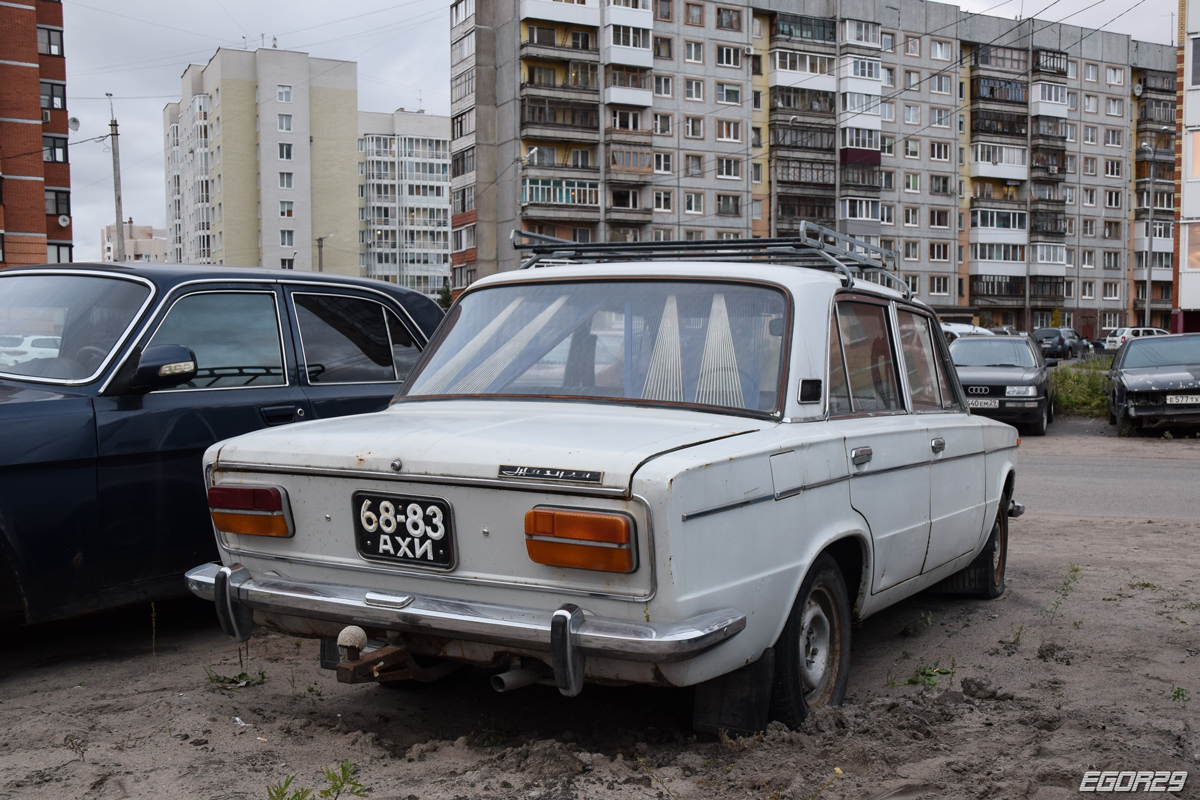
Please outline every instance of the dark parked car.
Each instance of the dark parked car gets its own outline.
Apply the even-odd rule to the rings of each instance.
[[[1160,335],[1130,339],[1123,344],[1105,378],[1105,389],[1110,425],[1119,423],[1124,427],[1155,427],[1167,425],[1200,423],[1200,334]]]
[[[1050,358],[1062,359],[1077,358],[1088,352],[1090,348],[1089,343],[1076,331],[1071,328],[1063,327],[1058,328],[1049,327],[1035,329],[1033,337],[1039,343],[1043,356]]]
[[[1053,421],[1055,392],[1052,372],[1049,368],[1057,365],[1057,359],[1044,359],[1038,346],[1028,336],[964,336],[950,344],[950,353],[966,395],[967,403],[973,412],[1013,424],[1026,426],[1033,435],[1044,435],[1049,423]]]
[[[0,364],[0,617],[13,621],[37,622],[184,592],[183,571],[216,555],[202,471],[201,454],[215,441],[270,426],[386,408],[443,315],[436,303],[421,294],[381,282],[338,276],[244,268],[81,264],[9,269],[0,272],[0,335],[41,340]]]

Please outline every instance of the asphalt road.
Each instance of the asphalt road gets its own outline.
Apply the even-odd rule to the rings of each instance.
[[[1060,418],[1050,425],[1047,437],[1023,436],[1018,465],[1017,498],[1032,510],[1072,516],[1107,516],[1152,519],[1176,519],[1197,520],[1200,516],[1200,431],[1174,430],[1170,439],[1164,439],[1161,430],[1126,438],[1117,438],[1115,426],[1107,426],[1102,419]]]

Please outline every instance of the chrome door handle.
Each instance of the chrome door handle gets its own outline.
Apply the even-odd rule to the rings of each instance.
[[[931,448],[934,453],[939,453],[945,450],[945,439],[938,437],[940,438],[934,438],[931,442]]]
[[[871,460],[873,453],[872,448],[864,446],[851,449],[851,460],[854,465],[859,466],[867,463]]]

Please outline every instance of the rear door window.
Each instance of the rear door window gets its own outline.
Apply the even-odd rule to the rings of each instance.
[[[899,326],[900,349],[903,359],[913,411],[920,412],[941,411],[943,407],[942,392],[937,373],[936,354],[930,332],[928,318],[904,309],[899,309],[897,315]]]
[[[375,301],[340,295],[293,293],[301,340],[304,366],[309,384],[335,384],[393,382],[407,373],[416,357],[417,349],[408,330],[393,313]]]
[[[886,306],[871,303],[844,301],[838,303],[838,325],[854,413],[900,412],[904,411],[890,338]]]
[[[215,291],[187,295],[174,303],[147,346],[174,344],[189,347],[197,357],[197,376],[193,381],[176,389],[285,385],[286,381],[283,365],[281,334],[275,294],[271,292],[237,292]]]

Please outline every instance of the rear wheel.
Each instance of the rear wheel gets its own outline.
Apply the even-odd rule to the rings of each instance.
[[[1003,495],[986,545],[976,558],[969,565],[932,588],[936,591],[994,599],[1004,594],[1007,559],[1009,498]]]
[[[804,721],[809,709],[840,704],[844,699],[848,680],[850,651],[850,607],[846,585],[839,566],[829,554],[822,554],[810,568],[774,650],[776,660],[770,710],[771,718],[794,728]]]

